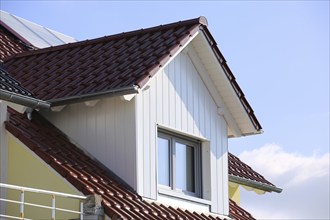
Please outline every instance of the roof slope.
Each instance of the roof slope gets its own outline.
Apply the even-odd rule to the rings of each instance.
[[[116,176],[100,164],[94,161],[81,150],[70,142],[63,133],[54,127],[37,113],[35,111],[31,122],[26,116],[15,111],[9,108],[9,119],[6,123],[6,129],[33,151],[42,159],[80,191],[86,195],[96,193],[102,195],[105,212],[109,217],[116,216],[126,219],[221,219],[211,214],[202,214],[178,208],[168,207],[161,204],[151,203],[145,201]],[[239,207],[230,201],[230,213],[239,220],[244,218],[241,216],[251,216],[250,214]]]
[[[47,100],[54,100],[67,97],[87,95],[126,88],[136,86],[142,87],[156,71],[170,59],[170,58],[190,36],[199,30],[199,26],[204,24],[202,18],[190,20],[121,34],[54,47],[39,50],[20,54],[13,58],[5,61],[8,71],[28,89],[32,91],[38,99]]]
[[[257,131],[262,129],[252,109],[235,79],[217,45],[207,28],[207,20],[203,17],[198,18],[120,34],[53,47],[28,52],[4,59],[9,72],[39,99],[51,102],[53,106],[66,104],[102,96],[131,94],[136,93],[138,88],[142,88],[157,71],[168,62],[170,58],[200,30],[205,36],[214,55],[223,69],[229,82],[250,120]]]
[[[255,218],[249,213],[239,206],[232,200],[230,198],[229,202],[230,208],[230,216],[236,220],[254,220]]]
[[[228,153],[228,168],[229,180],[237,183],[249,186],[266,191],[282,192],[282,189],[278,188],[273,184],[267,180],[260,174],[258,173],[249,166],[243,162],[237,157],[229,152]]]

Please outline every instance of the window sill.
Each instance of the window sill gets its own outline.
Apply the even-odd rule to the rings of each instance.
[[[159,194],[165,195],[167,196],[176,198],[181,199],[188,201],[197,203],[205,205],[211,205],[211,201],[205,199],[199,198],[193,196],[185,195],[182,193],[177,192],[172,190],[161,188],[159,188],[158,191]]]

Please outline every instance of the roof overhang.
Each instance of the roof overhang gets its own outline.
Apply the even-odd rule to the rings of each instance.
[[[138,86],[129,86],[131,87],[127,87],[115,89],[94,93],[82,95],[66,97],[58,99],[47,100],[51,103],[51,107],[62,106],[64,105],[76,103],[89,101],[104,98],[112,97],[117,96],[121,96],[126,100],[133,98],[130,95],[138,94],[139,90]]]
[[[260,193],[258,194],[262,194],[265,192],[272,192],[281,193],[282,191],[282,189],[275,186],[263,183],[258,182],[253,180],[251,180],[244,178],[232,175],[229,174],[229,182],[237,183],[237,184],[241,185],[245,188],[249,190],[253,190],[246,187],[250,187],[259,190]]]
[[[193,49],[189,49],[188,53],[194,64],[200,73],[202,79],[208,88],[218,107],[218,113],[223,115],[228,125],[228,137],[237,137],[262,133],[262,129],[252,109],[236,81],[235,78],[227,65],[225,60],[218,48],[217,48],[216,43],[208,31],[206,27],[201,26],[199,33],[194,39],[191,44]]]

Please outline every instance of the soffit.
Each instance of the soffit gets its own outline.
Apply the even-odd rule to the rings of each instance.
[[[217,47],[215,42],[205,27],[198,36],[192,41],[192,45],[199,57],[204,67],[209,75],[215,86],[218,92],[218,94],[221,98],[229,111],[231,115],[235,120],[243,136],[257,133],[261,132],[261,127],[251,107],[246,99],[244,94],[237,83],[235,78],[227,65],[225,60],[223,56]],[[229,127],[229,132],[228,136],[236,136],[233,131]]]

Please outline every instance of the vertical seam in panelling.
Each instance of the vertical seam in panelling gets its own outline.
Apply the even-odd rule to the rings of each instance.
[[[152,153],[151,138],[151,122],[152,124],[151,113],[152,109],[151,108],[151,89],[153,88],[149,88],[147,92],[148,92],[148,97],[149,101],[148,105],[149,111],[149,121],[148,128],[149,148],[149,156],[148,160],[149,168],[149,175],[150,197],[152,197],[152,190],[151,192],[152,186],[151,188],[152,184],[152,171],[151,162],[152,158],[151,151]]]

